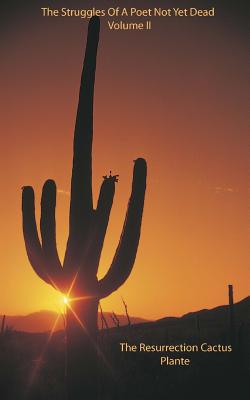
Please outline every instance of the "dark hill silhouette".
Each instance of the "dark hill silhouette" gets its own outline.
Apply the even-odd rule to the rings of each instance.
[[[186,314],[181,318],[189,318],[195,316],[193,315],[198,315],[208,319],[218,317],[222,317],[228,314],[228,305],[223,305],[214,308],[210,310],[208,309],[204,309],[197,312],[191,312]],[[235,311],[241,320],[244,320],[250,317],[249,310],[250,312],[250,296],[249,296],[234,304]]]
[[[198,311],[187,313],[180,317],[165,317],[155,321],[151,321],[137,317],[130,317],[133,325],[137,324],[135,328],[148,328],[160,326],[174,326],[185,325],[199,317],[200,322],[209,325],[223,326],[228,323],[228,305],[224,305],[209,309],[203,309]],[[49,311],[41,311],[22,316],[7,316],[6,321],[7,325],[18,331],[33,332],[45,332],[50,330],[54,322],[57,315],[55,312]],[[250,296],[249,296],[234,304],[236,320],[237,325],[245,322],[250,321]],[[111,316],[112,312],[103,312],[110,328],[114,328],[114,323]],[[121,327],[127,325],[127,317],[124,315],[116,315],[119,319]],[[56,330],[63,329],[63,318],[60,318]],[[100,314],[98,316],[98,322],[99,328],[101,327]]]
[[[136,330],[143,330],[145,331],[153,329],[165,329],[172,328],[175,335],[182,329],[190,331],[196,324],[198,318],[201,328],[204,327],[207,329],[212,329],[220,331],[228,328],[229,320],[229,305],[221,305],[223,306],[218,306],[212,309],[204,309],[188,313],[180,317],[175,317],[171,316],[162,318],[155,321],[142,322],[132,327]],[[235,322],[238,327],[243,324],[250,323],[250,296],[249,296],[234,304]]]
[[[162,318],[156,321],[158,323],[171,322],[179,320],[187,320],[193,318],[199,317],[201,320],[212,321],[214,322],[220,320],[226,320],[228,317],[228,311],[229,305],[221,305],[223,306],[218,306],[212,309],[204,309],[197,311],[188,313],[179,318],[172,317],[168,317]],[[239,323],[250,320],[250,296],[249,296],[234,304],[234,308],[237,319]]]
[[[46,332],[50,330],[53,325],[58,314],[56,312],[45,310],[37,312],[26,315],[14,316],[6,316],[6,324],[14,329],[14,330],[28,332]],[[111,317],[112,313],[110,312],[104,312],[105,320],[106,318],[109,328],[114,327],[114,323]],[[127,325],[128,321],[126,315],[117,315],[121,326]],[[136,324],[140,323],[148,321],[142,318],[130,317],[132,324]],[[56,330],[60,330],[63,329],[63,317],[60,317],[57,326]],[[101,326],[100,313],[98,316],[98,324],[100,329]]]

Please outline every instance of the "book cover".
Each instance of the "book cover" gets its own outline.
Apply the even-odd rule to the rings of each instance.
[[[249,137],[247,131],[247,72],[246,5],[243,1],[163,0],[93,0],[21,1],[11,0],[1,5],[1,181],[3,192],[1,207],[1,228],[0,353],[0,393],[3,400],[128,400],[203,398],[245,398],[250,376],[249,217]]]

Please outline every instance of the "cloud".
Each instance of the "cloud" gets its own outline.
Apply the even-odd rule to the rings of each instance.
[[[225,193],[234,193],[238,192],[238,190],[230,186],[216,186],[214,189],[216,194]]]

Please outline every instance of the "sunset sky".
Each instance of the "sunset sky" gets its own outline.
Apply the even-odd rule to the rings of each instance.
[[[101,18],[101,32],[97,66],[95,95],[93,161],[93,185],[95,201],[103,178],[110,170],[120,175],[98,276],[102,277],[109,266],[118,243],[129,197],[134,159],[143,156],[148,162],[148,182],[140,245],[132,274],[123,286],[102,302],[104,311],[124,312],[120,296],[126,300],[131,315],[153,319],[171,315],[179,315],[194,310],[213,307],[227,302],[227,284],[233,284],[236,302],[250,294],[249,223],[249,138],[246,127],[247,81],[246,57],[247,41],[244,30],[244,10],[239,1],[237,9],[230,8],[231,2],[222,1],[216,18],[153,18],[151,31],[114,32],[107,29],[107,18]],[[52,178],[57,182],[57,241],[61,259],[64,254],[68,231],[68,217],[73,135],[81,70],[86,38],[87,20],[78,18],[42,18],[40,8],[45,2],[21,2],[10,1],[3,11],[0,40],[1,44],[1,209],[0,314],[23,314],[44,309],[59,310],[61,295],[38,278],[28,262],[22,234],[21,213],[21,186],[33,185],[36,195],[37,217],[39,223],[41,190],[45,179]],[[48,3],[57,7],[110,8],[112,3],[104,0],[88,1],[58,1]],[[140,1],[126,2],[126,8],[135,3],[140,7],[170,7],[187,5],[187,1]],[[193,1],[197,4],[207,5],[205,1]]]

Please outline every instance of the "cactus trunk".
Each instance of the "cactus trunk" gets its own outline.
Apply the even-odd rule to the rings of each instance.
[[[99,399],[99,381],[101,374],[100,365],[101,359],[98,351],[97,340],[97,325],[98,301],[90,299],[78,303],[74,305],[74,311],[81,322],[77,321],[72,312],[68,309],[66,322],[67,348],[67,364],[66,373],[68,396],[68,400],[83,400],[83,393],[87,399],[94,400]]]

